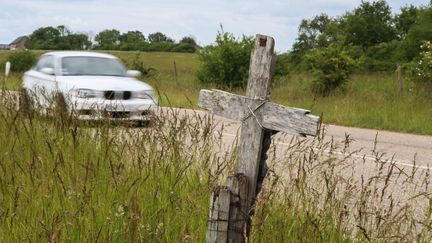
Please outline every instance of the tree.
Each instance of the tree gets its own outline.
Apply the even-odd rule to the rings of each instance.
[[[421,50],[421,46],[422,42],[432,40],[432,7],[429,7],[418,10],[418,18],[416,22],[412,24],[410,29],[409,29],[407,34],[403,43],[403,49],[405,53],[405,57],[407,60],[411,60],[419,56]]]
[[[121,44],[137,44],[141,43],[145,41],[145,37],[142,33],[142,32],[135,30],[137,31],[129,31],[119,36],[119,40]]]
[[[384,0],[380,0],[375,2],[362,2],[359,7],[348,13],[341,19],[341,25],[345,35],[347,44],[357,45],[367,47],[381,43],[390,41],[396,39],[396,31],[393,25],[393,20],[390,7]]]
[[[418,22],[419,14],[420,9],[412,5],[404,7],[400,8],[401,12],[401,13],[395,16],[395,24],[397,33],[399,37],[399,38],[404,39],[412,26],[416,23]]]
[[[293,51],[303,52],[318,47],[325,47],[332,43],[336,38],[335,28],[332,27],[337,24],[332,18],[325,14],[321,14],[309,20],[303,19],[299,27],[299,36],[293,46]]]
[[[174,44],[176,45],[171,49],[171,51],[176,52],[185,52],[192,53],[196,51],[198,46],[194,38],[190,36],[186,36],[188,37],[183,37],[178,44]]]
[[[53,50],[58,49],[58,44],[59,46],[61,34],[59,30],[56,28],[50,26],[48,27],[42,27],[36,30],[29,36],[29,40],[27,44],[27,48],[32,49]]]
[[[139,50],[145,41],[145,38],[142,32],[135,30],[137,31],[129,31],[119,36],[119,40],[121,47],[122,50]]]
[[[156,32],[156,33],[149,34],[148,38],[149,42],[153,43],[160,42],[169,42],[173,43],[174,41],[170,38],[168,37],[164,34],[160,32]]]
[[[67,36],[71,34],[72,34],[70,30],[64,25],[60,25],[56,27],[60,34],[60,36],[65,37],[63,36]]]
[[[244,37],[240,40],[236,39],[233,34],[225,32],[222,30],[218,32],[216,39],[216,44],[205,47],[198,53],[200,62],[200,66],[196,74],[199,81],[203,83],[212,83],[218,86],[241,87],[247,85],[249,63],[251,51],[253,47],[254,41],[252,37]]]
[[[90,48],[92,44],[89,38],[86,34],[70,34],[64,37],[64,41],[69,48],[69,49],[74,50],[79,50],[88,49]]]
[[[193,37],[189,36],[185,36],[187,37],[183,37],[180,41],[180,43],[182,43],[189,44],[193,46],[197,46],[196,40]]]
[[[339,24],[337,20],[332,18],[325,14],[315,16],[313,19],[303,19],[299,27],[298,33],[298,37],[293,45],[293,50],[290,55],[290,59],[297,65],[301,63],[305,54],[309,51],[315,48],[319,48],[326,47],[332,43],[336,42],[340,35]]]
[[[117,49],[119,43],[120,33],[118,30],[112,29],[110,30],[104,30],[100,32],[95,36],[95,40],[98,44],[98,48],[101,49],[112,50]]]

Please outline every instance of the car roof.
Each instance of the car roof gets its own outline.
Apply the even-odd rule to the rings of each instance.
[[[107,54],[95,52],[85,51],[56,51],[52,52],[49,52],[44,54],[44,56],[47,55],[49,55],[60,58],[67,57],[74,57],[78,56],[83,57],[83,56],[88,57],[93,57],[108,58],[117,59],[115,56]]]

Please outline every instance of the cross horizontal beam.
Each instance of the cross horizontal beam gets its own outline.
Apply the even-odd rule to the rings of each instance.
[[[218,90],[201,90],[200,93],[198,106],[209,111],[218,116],[224,117],[232,120],[243,121],[248,118],[255,115],[255,111],[262,110],[262,120],[256,120],[263,128],[284,132],[295,135],[303,136],[310,135],[315,137],[319,123],[319,117],[317,116],[311,115],[309,110],[287,107],[263,100],[255,99],[250,99],[246,97]]]

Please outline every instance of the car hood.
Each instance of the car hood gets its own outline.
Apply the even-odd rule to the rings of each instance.
[[[66,92],[67,92],[73,89],[88,89],[101,91],[110,90],[135,91],[144,90],[152,90],[151,86],[145,83],[134,78],[126,77],[104,76],[57,76],[58,88]]]

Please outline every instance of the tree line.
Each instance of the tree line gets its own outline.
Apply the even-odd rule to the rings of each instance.
[[[407,5],[401,8],[398,13],[393,14],[389,5],[383,0],[369,2],[362,1],[359,6],[340,16],[332,17],[324,13],[319,14],[312,18],[302,20],[298,28],[298,35],[290,51],[278,55],[275,70],[275,79],[283,78],[293,72],[305,72],[312,73],[314,77],[311,88],[316,95],[327,95],[345,84],[353,72],[393,72],[397,70],[410,80],[428,83],[432,84],[432,5],[419,6]],[[235,38],[231,33],[225,33],[222,28],[218,33],[215,44],[207,46],[198,52],[201,64],[197,72],[197,79],[204,83],[213,83],[220,86],[239,87],[244,87],[247,81],[250,52],[253,46],[253,38],[244,36],[240,39]]]
[[[393,15],[389,5],[383,0],[371,2],[362,1],[358,7],[340,16],[332,17],[324,13],[319,14],[313,18],[302,20],[298,30],[298,36],[289,55],[292,62],[295,66],[303,68],[308,65],[308,55],[319,49],[337,48],[343,51],[354,60],[357,68],[367,71],[378,71],[395,70],[398,64],[410,62],[419,57],[422,51],[421,46],[423,42],[432,40],[432,10],[431,5],[421,6],[406,5],[400,9],[399,13]]]
[[[38,28],[30,34],[29,39],[26,45],[27,49],[40,50],[86,50],[90,49],[101,50],[145,51],[186,52],[195,52],[199,47],[193,37],[189,36],[183,37],[180,41],[176,42],[171,38],[160,32],[152,33],[145,37],[143,33],[137,30],[123,33],[115,29],[111,29],[103,30],[94,36],[94,43],[89,35],[81,33],[74,33],[63,25],[55,27],[50,26]]]

